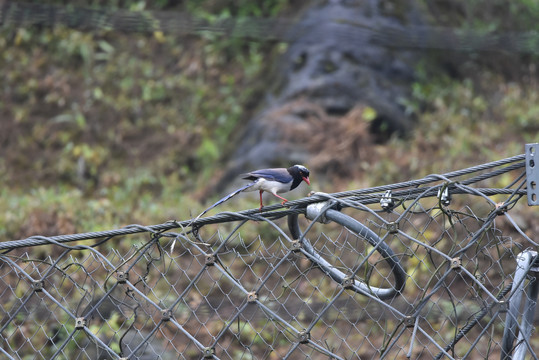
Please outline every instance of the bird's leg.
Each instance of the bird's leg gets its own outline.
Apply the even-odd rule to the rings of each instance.
[[[279,198],[283,200],[281,203],[281,205],[284,205],[288,200],[283,197],[282,197],[275,193],[272,194]]]
[[[259,210],[261,211],[263,207],[263,203],[262,198],[263,190],[260,190],[259,195],[260,193],[260,208]]]

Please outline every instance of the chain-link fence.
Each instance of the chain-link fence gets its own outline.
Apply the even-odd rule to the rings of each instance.
[[[388,359],[537,358],[539,338],[531,336],[537,291],[536,238],[527,233],[526,219],[537,219],[532,216],[515,219],[510,214],[518,206],[520,214],[533,213],[526,205],[526,164],[528,153],[491,163],[409,182],[332,194],[316,193],[307,198],[289,202],[289,207],[269,206],[260,211],[225,212],[193,221],[174,221],[150,227],[135,225],[112,231],[51,237],[37,237],[1,243],[0,269],[1,357],[12,359],[207,359]],[[73,240],[96,239],[94,245],[67,245]]]

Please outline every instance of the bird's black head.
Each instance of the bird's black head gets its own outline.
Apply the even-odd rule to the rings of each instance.
[[[288,168],[287,170],[293,178],[293,181],[291,186],[291,190],[297,187],[302,182],[300,181],[305,181],[309,186],[310,184],[309,176],[310,174],[309,170],[304,166],[302,165],[295,165],[293,166]]]

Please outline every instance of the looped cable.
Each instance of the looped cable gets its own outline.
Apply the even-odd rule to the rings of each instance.
[[[374,287],[363,281],[355,279],[350,282],[350,276],[344,273],[326,260],[320,255],[301,231],[298,222],[298,214],[290,214],[288,217],[288,226],[293,239],[301,242],[302,246],[301,251],[327,275],[340,284],[349,288],[357,293],[365,295],[371,295],[383,300],[393,298],[401,294],[405,286],[407,275],[400,262],[390,247],[370,229],[353,218],[336,210],[330,208],[317,206],[317,210],[322,212],[317,215],[318,218],[322,217],[326,220],[331,220],[345,227],[367,241],[370,244],[380,253],[389,266],[395,278],[395,283],[393,287],[389,288]]]

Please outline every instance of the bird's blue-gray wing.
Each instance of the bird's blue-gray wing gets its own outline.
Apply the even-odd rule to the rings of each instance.
[[[278,181],[282,183],[287,183],[293,180],[293,179],[289,172],[284,168],[274,168],[270,169],[263,169],[250,172],[243,175],[242,178],[252,180],[258,179],[259,178],[263,178],[267,180],[274,181]]]

